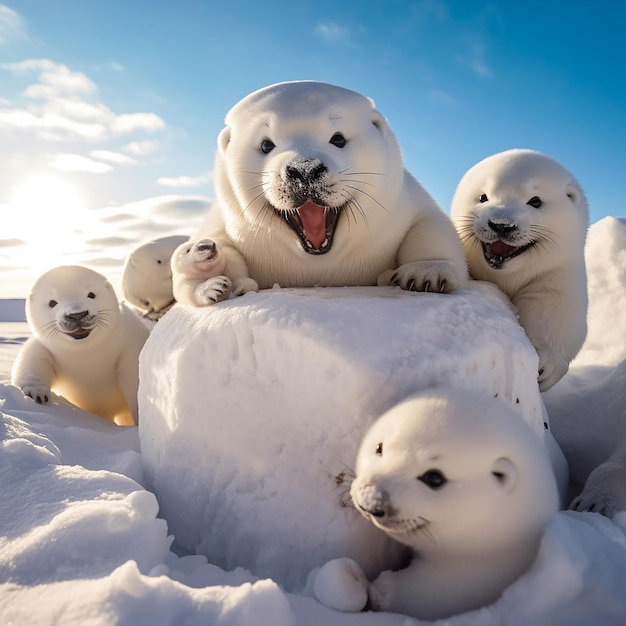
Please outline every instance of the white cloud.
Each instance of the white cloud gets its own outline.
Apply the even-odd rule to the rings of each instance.
[[[132,154],[136,156],[144,156],[148,154],[152,153],[158,149],[159,145],[158,141],[148,140],[144,140],[142,141],[135,141],[130,143],[126,145],[122,148],[126,153]]]
[[[51,166],[63,171],[68,171],[92,173],[100,174],[109,172],[113,169],[110,165],[89,158],[82,155],[76,154],[61,153],[54,156],[51,162]]]
[[[16,12],[5,5],[0,4],[0,46],[6,46],[16,41],[21,40],[28,39],[26,25],[22,17]]]
[[[136,160],[124,154],[117,152],[106,150],[94,150],[89,153],[89,156],[102,161],[107,161],[111,163],[122,165],[131,165],[136,163]]]
[[[338,43],[343,44],[350,42],[351,37],[349,29],[339,25],[337,23],[330,21],[319,23],[314,27],[314,35],[315,35],[327,43],[334,44]]]
[[[51,92],[55,94],[66,93],[94,93],[97,89],[95,84],[83,73],[70,70],[67,66],[59,64],[47,59],[32,59],[16,63],[8,63],[1,65],[5,69],[17,73],[28,73],[34,70],[39,71],[39,80],[41,84],[29,87],[27,91],[42,85],[49,88],[49,91],[45,92],[44,97],[48,97]],[[31,94],[25,93],[29,97],[35,97]]]
[[[158,178],[157,183],[164,186],[176,188],[185,188],[202,186],[208,183],[212,180],[212,172],[210,171],[195,177],[188,176],[168,177]]]
[[[117,134],[124,134],[139,130],[143,130],[147,132],[152,132],[163,129],[165,125],[164,121],[157,115],[153,113],[142,112],[138,113],[122,114],[115,117],[111,126],[112,131]]]
[[[16,129],[23,132],[30,131],[42,140],[51,141],[79,139],[90,141],[104,141],[115,135],[131,134],[137,132],[154,132],[165,128],[165,123],[156,113],[146,112],[115,114],[104,104],[95,100],[98,88],[85,74],[71,70],[66,66],[47,59],[32,59],[17,63],[1,64],[0,68],[18,74],[38,72],[38,82],[28,86],[21,96],[27,103],[23,106],[16,106],[0,111],[0,129]]]
[[[105,139],[107,129],[106,124],[80,121],[45,108],[17,109],[10,109],[0,110],[0,128],[28,131],[32,131],[41,138],[50,141],[57,141],[67,138],[78,138],[88,140]]]

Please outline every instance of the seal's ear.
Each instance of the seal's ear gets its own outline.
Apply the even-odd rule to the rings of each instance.
[[[221,154],[224,154],[228,145],[230,141],[231,133],[231,127],[227,126],[219,133],[217,142],[218,144],[218,148]]]
[[[580,194],[576,186],[571,183],[568,183],[565,192],[567,196],[574,204],[579,204]]]
[[[386,137],[389,132],[389,127],[387,122],[384,116],[375,109],[371,113],[371,121],[374,126],[380,131],[382,135]]]
[[[509,459],[501,457],[492,463],[491,472],[494,477],[507,492],[510,492],[514,487],[517,481],[517,470],[514,464]]]

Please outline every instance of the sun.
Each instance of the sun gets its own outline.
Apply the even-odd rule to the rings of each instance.
[[[17,248],[18,254],[33,265],[39,265],[36,259],[47,260],[47,266],[51,262],[59,264],[66,253],[76,252],[80,242],[79,236],[85,215],[83,202],[79,194],[70,184],[59,178],[51,176],[42,176],[29,179],[19,185],[15,190],[4,210],[8,213],[3,220],[3,236],[23,241],[24,245]]]

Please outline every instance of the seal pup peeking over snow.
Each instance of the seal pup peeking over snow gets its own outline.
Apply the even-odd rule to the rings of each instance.
[[[223,254],[231,256],[229,274],[236,295],[252,290],[270,288],[276,283],[283,287],[398,285],[408,290],[450,292],[466,281],[466,267],[460,242],[452,223],[415,179],[404,168],[399,146],[385,118],[374,107],[373,101],[355,92],[333,85],[310,81],[298,81],[275,84],[250,94],[234,106],[226,115],[226,127],[220,132],[214,168],[216,200],[199,235],[215,240]]]
[[[185,236],[169,236],[153,240],[140,245],[131,252],[126,260],[123,271],[122,282],[124,298],[146,318],[155,321],[164,315],[175,303],[173,292],[171,267],[170,263],[172,254],[177,247],[189,238]]]
[[[26,315],[32,334],[19,352],[12,370],[12,382],[28,396],[40,403],[47,403],[52,399],[51,392],[56,392],[77,406],[121,425],[133,425],[137,419],[138,357],[149,332],[140,319],[128,308],[119,302],[110,283],[100,274],[83,266],[60,266],[45,273],[34,283],[26,303]]]
[[[510,297],[519,314],[519,320],[539,356],[539,384],[541,391],[546,391],[560,380],[583,344],[586,334],[587,297],[584,247],[589,218],[586,200],[580,185],[566,169],[553,159],[531,150],[509,150],[489,157],[472,167],[461,179],[452,201],[451,216],[462,240],[471,278],[493,282]]]
[[[192,306],[201,306],[211,304],[228,298],[232,285],[230,280],[227,276],[223,275],[226,269],[226,260],[214,241],[206,238],[195,241],[188,241],[180,245],[173,253],[171,263],[173,277],[173,288],[174,296],[178,302]]]
[[[346,558],[329,561],[314,575],[314,593],[323,604],[344,611],[360,611],[367,607],[375,610],[396,612],[427,620],[439,619],[494,603],[504,589],[528,569],[536,557],[544,528],[558,511],[557,488],[546,448],[531,428],[508,402],[484,394],[454,389],[437,389],[414,395],[388,411],[374,423],[363,439],[357,458],[356,477],[351,486],[351,497],[357,509],[378,528],[413,550],[414,558],[406,569],[383,572],[370,584],[356,562]]]

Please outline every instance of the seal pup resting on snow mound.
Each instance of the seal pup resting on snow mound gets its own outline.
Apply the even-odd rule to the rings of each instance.
[[[471,277],[494,283],[509,296],[518,311],[521,324],[539,356],[539,384],[541,391],[546,391],[560,380],[583,344],[586,334],[587,297],[584,247],[589,218],[586,200],[580,185],[568,171],[552,158],[530,150],[509,150],[489,157],[472,167],[461,179],[452,201],[451,216],[461,237]]]
[[[123,269],[122,282],[124,298],[146,318],[156,322],[175,304],[173,292],[171,265],[171,257],[175,249],[189,238],[185,236],[169,236],[153,240],[140,245],[131,252],[127,258]]]
[[[438,389],[418,394],[396,405],[374,423],[361,444],[356,463],[356,477],[350,488],[355,507],[373,524],[414,551],[414,558],[406,569],[383,572],[370,584],[357,563],[347,558],[328,561],[314,576],[314,593],[323,604],[342,611],[360,611],[365,608],[401,613],[425,620],[439,619],[494,603],[504,589],[528,569],[536,556],[544,528],[558,511],[557,487],[545,447],[523,418],[506,401],[473,392],[449,389]]]
[[[52,390],[81,408],[122,425],[133,425],[137,419],[138,357],[149,332],[140,319],[127,307],[119,302],[110,283],[100,274],[83,266],[60,266],[45,273],[34,283],[26,303],[26,315],[32,334],[18,354],[12,370],[12,382],[28,396],[40,403],[50,402]]]
[[[399,146],[388,124],[369,98],[337,86],[309,80],[275,84],[250,94],[233,107],[226,116],[226,127],[220,132],[214,167],[216,200],[198,236],[214,239],[225,257],[234,294],[273,287],[358,286],[396,284],[408,290],[448,292],[462,285],[466,279],[466,267],[460,242],[452,223],[428,194],[404,168]]]
[[[173,291],[175,299],[179,302],[193,306],[198,306],[210,304],[226,299],[231,292],[232,284],[229,278],[223,275],[226,268],[226,263],[215,242],[207,238],[203,238],[196,241],[188,241],[179,246],[174,252],[171,259],[171,263],[173,278]]]

